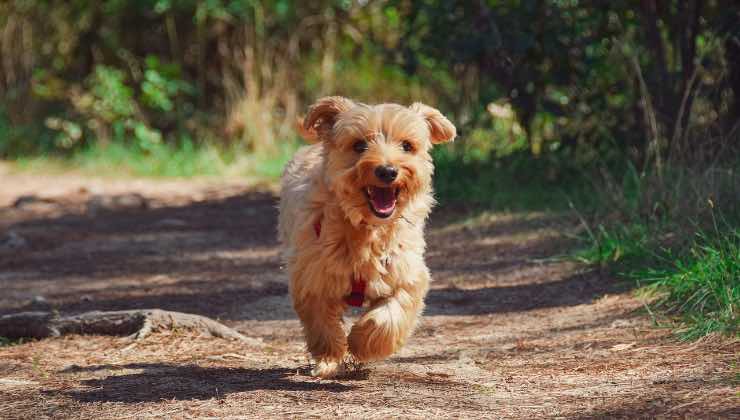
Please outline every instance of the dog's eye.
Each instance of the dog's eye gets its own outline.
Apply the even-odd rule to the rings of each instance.
[[[403,141],[402,143],[402,147],[405,152],[412,152],[414,149],[412,144],[408,141]]]
[[[357,140],[353,145],[353,150],[358,153],[362,153],[368,149],[368,145],[366,141],[362,140]]]

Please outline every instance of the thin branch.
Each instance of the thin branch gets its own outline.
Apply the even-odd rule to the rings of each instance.
[[[212,319],[199,315],[155,309],[138,310],[110,311],[95,311],[74,315],[63,316],[50,312],[24,312],[0,316],[0,335],[11,339],[24,338],[43,338],[61,336],[67,334],[90,334],[127,336],[138,340],[144,338],[156,329],[171,329],[180,328],[201,331],[211,336],[242,341],[254,345],[261,345],[261,340],[247,337],[232,329]]]

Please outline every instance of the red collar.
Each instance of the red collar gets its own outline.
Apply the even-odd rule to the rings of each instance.
[[[366,283],[364,279],[360,278],[355,281],[354,276],[351,280],[352,286],[352,290],[350,294],[344,298],[345,301],[348,305],[358,307],[362,307],[365,299],[365,295]],[[314,230],[316,234],[317,238],[320,237],[322,226],[322,222],[319,218],[314,224]]]

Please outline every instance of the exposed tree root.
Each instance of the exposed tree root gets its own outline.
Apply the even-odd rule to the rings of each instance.
[[[212,319],[199,315],[155,309],[143,309],[141,310],[107,311],[94,311],[75,315],[63,316],[50,312],[24,312],[0,316],[0,335],[9,339],[54,337],[69,334],[88,334],[130,336],[135,339],[142,339],[157,329],[168,329],[181,328],[199,331],[214,337],[239,340],[254,345],[261,345],[260,341],[256,339],[247,337],[232,329]]]

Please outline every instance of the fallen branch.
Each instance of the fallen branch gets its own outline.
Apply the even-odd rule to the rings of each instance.
[[[67,334],[86,334],[128,336],[137,340],[142,339],[157,329],[171,329],[180,328],[200,331],[214,337],[239,340],[254,345],[261,345],[259,340],[247,337],[232,329],[212,319],[199,315],[155,309],[145,309],[141,310],[109,311],[94,311],[75,315],[63,316],[50,312],[24,312],[0,316],[0,336],[11,339],[56,337]]]

